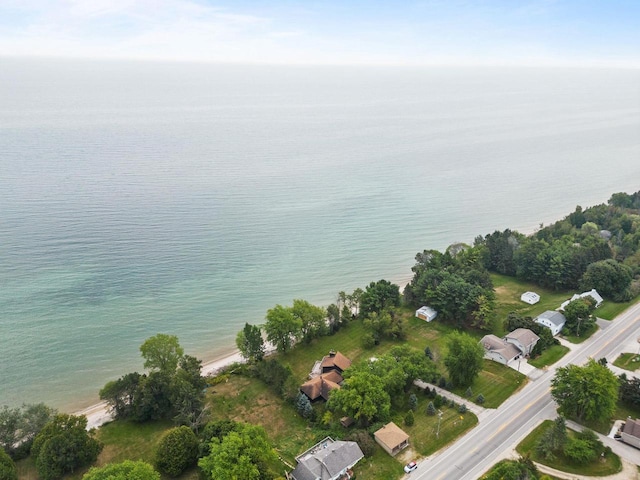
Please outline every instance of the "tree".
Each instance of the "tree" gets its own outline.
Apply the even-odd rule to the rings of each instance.
[[[559,406],[559,412],[563,415],[587,421],[609,419],[615,410],[618,393],[618,379],[609,369],[590,359],[585,366],[570,365],[558,368],[552,382],[551,394]]]
[[[404,421],[405,425],[409,426],[413,426],[415,422],[413,410],[409,410],[406,415]]]
[[[302,321],[294,316],[290,309],[277,304],[275,307],[267,311],[266,320],[264,327],[268,340],[275,345],[278,351],[282,353],[289,351],[292,346],[294,341],[299,337],[302,326]]]
[[[102,467],[92,467],[82,478],[82,480],[160,480],[161,478],[159,473],[153,469],[151,465],[142,461],[126,460],[120,463],[108,464]]]
[[[497,464],[485,475],[480,480],[534,480],[538,478],[538,473],[537,469],[531,460],[527,458],[520,457],[518,460],[503,460]]]
[[[206,421],[205,406],[205,391],[207,384],[206,379],[201,375],[202,361],[189,355],[184,355],[180,360],[179,367],[172,379],[171,386],[171,403],[174,415],[174,419],[177,423],[186,425],[193,430],[197,431]]]
[[[3,450],[5,449],[0,448],[0,480],[18,480],[17,470],[15,465],[13,461],[9,455]]]
[[[35,438],[32,448],[32,454],[36,460],[36,466],[39,476],[43,480],[54,480],[62,478],[64,474],[73,472],[78,468],[89,464],[95,461],[102,448],[102,444],[92,437],[86,429],[87,425],[87,417],[58,414],[42,430]]]
[[[344,439],[347,441],[352,441],[357,442],[365,457],[371,457],[375,452],[376,448],[376,444],[371,434],[366,431],[362,430],[356,430],[350,434]]]
[[[427,415],[434,416],[436,413],[436,408],[433,402],[431,400],[428,404],[426,411]]]
[[[376,420],[385,421],[389,415],[391,404],[390,396],[385,390],[385,385],[382,379],[372,373],[365,371],[356,371],[344,380],[341,388],[332,392],[326,407],[332,411],[338,411],[357,420],[365,426]]]
[[[463,387],[470,386],[478,375],[482,368],[484,353],[484,349],[477,340],[465,333],[453,332],[447,336],[448,353],[444,361],[447,368],[451,382],[458,387]]]
[[[106,401],[114,414],[116,419],[126,419],[135,416],[136,403],[140,394],[140,386],[143,376],[136,372],[132,372],[125,375],[116,380],[108,382],[99,392],[100,399]]]
[[[296,408],[298,412],[302,417],[307,419],[311,417],[313,413],[313,408],[309,399],[303,392],[299,392],[296,399]]]
[[[168,373],[174,373],[180,360],[184,353],[184,349],[180,346],[177,336],[164,334],[158,334],[147,339],[140,347],[140,351],[145,361],[143,366],[148,369]]]
[[[182,474],[186,469],[195,464],[197,459],[199,442],[193,431],[188,426],[182,426],[173,428],[164,433],[158,445],[155,455],[155,462],[159,471],[172,477],[176,477]]]
[[[326,310],[320,307],[316,306],[305,300],[295,299],[292,306],[291,311],[294,317],[300,321],[302,340],[307,343],[314,339],[327,334],[327,330],[326,318],[327,314]]]
[[[5,450],[9,455],[15,459],[25,458],[28,455],[35,437],[52,418],[55,414],[56,410],[49,407],[42,403],[36,404],[26,404],[18,408],[11,408],[5,405],[0,410],[0,448]]]
[[[221,439],[213,438],[210,445],[211,449],[210,454],[200,459],[198,464],[208,478],[218,480],[258,480],[274,478],[269,469],[269,463],[277,462],[278,458],[268,440],[266,433],[262,427],[245,424],[240,424],[232,431]]]
[[[242,356],[249,362],[257,362],[263,359],[265,352],[265,348],[260,327],[246,323],[243,330],[237,333],[236,344]]]
[[[385,310],[399,306],[400,302],[400,294],[398,285],[393,284],[389,281],[383,279],[376,282],[371,282],[365,289],[360,298],[360,314],[364,316],[374,312],[379,313]]]
[[[579,298],[570,302],[564,309],[564,313],[566,320],[565,326],[568,332],[580,337],[580,332],[588,331],[595,323],[592,313],[595,307],[595,301],[590,297]]]
[[[410,410],[415,411],[417,408],[418,403],[418,399],[416,395],[413,393],[409,396],[408,405]]]
[[[580,283],[581,287],[587,290],[594,288],[602,295],[615,301],[625,301],[630,299],[630,293],[629,289],[633,277],[631,268],[612,259],[606,259],[589,264],[581,279]]]

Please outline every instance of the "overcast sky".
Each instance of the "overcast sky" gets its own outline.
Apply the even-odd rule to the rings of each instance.
[[[640,0],[425,0],[421,1],[271,0],[0,0],[0,55],[21,55],[109,58],[157,59],[289,64],[363,64],[396,65],[468,64],[475,65],[590,65],[640,67]]]

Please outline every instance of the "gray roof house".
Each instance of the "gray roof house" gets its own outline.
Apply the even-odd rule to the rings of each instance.
[[[629,417],[625,422],[621,432],[622,441],[635,447],[640,449],[640,421],[634,420]]]
[[[359,446],[356,442],[344,441],[334,441],[331,437],[327,437],[321,441],[297,457],[296,456],[297,465],[290,475],[295,480],[340,480],[350,478],[347,472],[364,456]]]
[[[480,342],[485,350],[484,358],[492,360],[505,365],[522,355],[521,351],[513,344],[506,341],[492,334],[490,334],[483,337]]]
[[[548,310],[543,313],[539,315],[534,319],[536,323],[540,324],[549,328],[554,336],[560,333],[566,322],[566,318],[560,312]]]
[[[516,346],[524,356],[529,356],[531,352],[538,342],[539,338],[533,331],[525,328],[518,328],[505,336],[505,341]]]

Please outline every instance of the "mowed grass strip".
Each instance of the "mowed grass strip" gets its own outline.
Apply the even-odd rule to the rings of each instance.
[[[468,400],[474,402],[479,394],[483,394],[485,401],[482,407],[489,408],[496,408],[500,405],[514,393],[525,385],[527,381],[526,376],[511,368],[490,360],[483,360],[483,369],[471,386],[472,395]],[[452,392],[462,397],[465,397],[467,388],[454,388]]]
[[[613,302],[609,300],[605,300],[601,306],[595,311],[595,315],[600,318],[607,320],[612,320],[621,313],[629,307],[640,301],[640,296],[636,297],[628,302],[619,303]]]
[[[634,371],[640,368],[640,354],[630,353],[623,353],[612,363],[617,367],[625,369],[625,370]]]
[[[599,458],[588,464],[583,464],[577,463],[566,457],[562,454],[558,454],[556,458],[552,460],[545,459],[537,454],[536,447],[540,439],[546,430],[554,425],[552,420],[545,420],[539,425],[516,447],[516,451],[523,456],[529,455],[532,460],[539,463],[564,472],[581,475],[597,477],[612,475],[621,471],[622,465],[619,457],[612,452],[605,454],[604,461]],[[570,429],[566,429],[569,437],[573,437],[576,433]]]
[[[541,355],[534,359],[529,359],[528,363],[533,366],[540,369],[555,363],[567,353],[571,350],[569,348],[562,345],[553,345],[545,350]]]

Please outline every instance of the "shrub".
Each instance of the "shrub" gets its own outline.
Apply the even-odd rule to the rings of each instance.
[[[465,404],[461,404],[458,408],[458,412],[462,414],[465,414],[467,411],[467,406]]]
[[[476,399],[476,403],[480,405],[484,404],[485,402],[485,397],[481,394],[479,394]]]
[[[443,376],[441,376],[438,382],[438,386],[441,388],[445,388],[447,384],[446,378]]]
[[[418,403],[418,400],[416,395],[412,393],[409,397],[408,405],[410,410],[415,411],[417,407]]]
[[[404,420],[405,425],[409,426],[413,426],[415,422],[414,415],[412,410],[409,410]]]
[[[120,463],[109,464],[99,468],[95,467],[91,468],[82,478],[82,480],[160,480],[160,474],[154,470],[152,466],[145,462],[141,461],[136,461],[126,460]]]
[[[435,415],[436,413],[436,408],[433,402],[429,402],[428,407],[427,405],[426,413],[431,416]]]
[[[0,480],[18,480],[17,472],[16,467],[13,461],[5,451],[0,447]]]
[[[176,477],[183,473],[186,469],[195,464],[198,454],[198,439],[191,429],[185,426],[181,426],[169,430],[164,434],[159,443],[156,452],[155,462],[159,471],[173,477]]]
[[[473,394],[471,387],[468,387],[466,391],[465,392],[465,397],[467,398],[471,398]]]
[[[435,395],[437,396],[434,399],[434,405],[436,408],[440,408],[442,407],[446,400],[443,396],[439,395]]]
[[[370,457],[374,454],[376,445],[374,439],[371,434],[364,430],[353,431],[345,440],[356,442],[360,447],[365,457]]]

